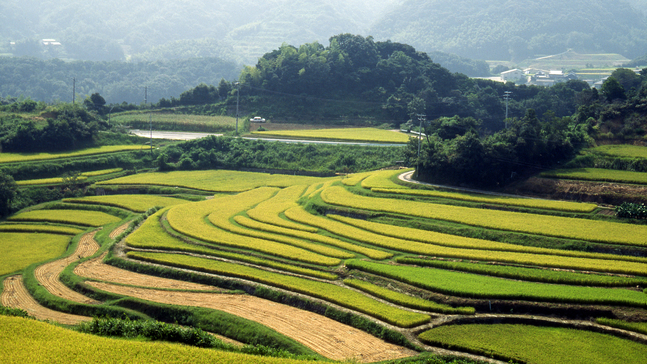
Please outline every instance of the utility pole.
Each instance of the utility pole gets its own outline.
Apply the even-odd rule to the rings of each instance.
[[[418,172],[419,177],[420,160],[421,147],[422,133],[422,127],[423,123],[426,119],[426,115],[424,114],[417,114],[418,118],[419,122],[420,120],[419,133],[418,153],[417,162],[417,167],[416,171]]]
[[[506,103],[505,123],[505,127],[507,130],[508,124],[507,126],[508,112],[508,105],[511,93],[513,93],[510,91],[505,91],[503,97]]]
[[[239,98],[240,84],[241,83],[237,82],[235,84],[237,92],[237,96],[236,113],[236,136],[238,136],[238,128],[239,110]]]

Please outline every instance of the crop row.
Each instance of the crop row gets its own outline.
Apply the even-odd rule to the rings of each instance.
[[[603,304],[647,307],[647,295],[640,292],[624,289],[617,289],[561,285],[519,281],[460,272],[449,271],[440,269],[390,265],[356,260],[350,260],[345,263],[349,268],[356,269],[395,279],[416,286],[433,291],[456,296],[475,298],[496,298],[500,299],[595,304]]]
[[[63,202],[70,203],[81,203],[105,205],[117,207],[137,212],[144,212],[153,207],[164,207],[191,202],[186,200],[170,197],[154,195],[143,195],[116,195],[94,196],[88,196],[80,198],[69,198],[63,199]]]
[[[39,233],[61,234],[68,235],[76,235],[84,231],[83,230],[71,227],[53,225],[37,224],[14,224],[2,223],[0,226],[0,231],[5,232]]]
[[[327,216],[330,218],[361,229],[376,233],[376,234],[431,244],[451,247],[472,249],[504,251],[563,256],[596,259],[630,261],[634,262],[647,263],[647,258],[641,257],[614,255],[615,254],[594,253],[526,246],[492,241],[481,239],[465,237],[412,228],[379,223],[332,214]]]
[[[448,314],[474,314],[475,310],[473,307],[464,307],[454,308],[448,305],[440,304],[435,302],[393,291],[362,280],[354,279],[344,279],[345,284],[386,300],[399,305],[412,308],[417,309]]]
[[[2,243],[2,257],[0,260],[0,276],[17,271],[26,267],[33,263],[41,262],[55,258],[63,254],[70,241],[70,236],[58,234],[28,233],[0,232],[0,240]]]
[[[52,209],[50,210],[37,210],[21,213],[8,218],[12,221],[44,221],[56,223],[69,224],[85,226],[92,226],[96,227],[120,221],[121,219],[115,216],[99,211],[77,210],[62,210]]]
[[[158,253],[150,253],[128,252],[130,257],[167,265],[241,278],[309,295],[352,309],[356,310],[401,327],[412,327],[429,321],[430,317],[426,315],[412,312],[390,306],[370,298],[360,293],[332,284],[269,272],[254,268],[223,262],[181,255]]]
[[[566,179],[584,180],[610,182],[632,183],[641,184],[647,184],[647,173],[639,172],[616,170],[596,168],[579,168],[577,169],[567,169],[550,171],[541,173],[542,178],[543,177]]]
[[[523,213],[495,210],[487,210],[472,208],[384,198],[370,198],[353,194],[339,186],[333,186],[321,192],[321,197],[325,202],[330,204],[354,208],[415,216],[426,218],[443,220],[487,228],[551,236],[600,242],[632,245],[647,246],[647,226],[612,222]]]
[[[496,196],[498,197],[454,192],[450,192],[426,190],[399,189],[385,188],[372,188],[373,192],[400,194],[407,195],[445,198],[473,202],[523,207],[555,210],[569,212],[589,213],[597,208],[597,204],[538,199],[524,198],[519,198]]]
[[[601,363],[610,364],[641,363],[647,356],[647,346],[625,339],[605,334],[569,328],[537,326],[510,324],[471,324],[467,325],[452,325],[436,327],[419,335],[421,340],[432,345],[479,354],[505,361],[542,364],[557,363]]]
[[[500,265],[483,264],[430,259],[426,259],[411,257],[402,257],[395,259],[398,263],[421,266],[425,266],[458,271],[522,280],[539,282],[565,284],[585,285],[594,286],[613,286],[624,287],[640,285],[647,286],[647,277],[639,277],[633,278],[617,276],[579,273],[568,271],[557,271],[550,269],[542,269]]]
[[[347,242],[327,236],[297,230],[293,230],[272,225],[260,223],[242,216],[236,216],[235,221],[240,224],[251,229],[262,230],[284,235],[294,236],[302,239],[315,241],[363,254],[373,259],[382,260],[393,256],[393,254],[379,250],[369,248]],[[354,255],[350,255],[341,258],[349,258],[353,256]]]
[[[173,229],[188,236],[210,243],[257,251],[272,255],[309,263],[332,266],[340,263],[339,259],[327,257],[304,249],[268,240],[234,234],[216,227],[206,221],[207,216],[215,211],[236,207],[243,211],[272,196],[277,190],[272,188],[260,188],[234,196],[223,196],[210,200],[174,206],[167,213],[168,222]]]
[[[260,203],[255,207],[247,211],[248,216],[255,220],[269,224],[283,227],[288,229],[301,230],[315,233],[317,229],[304,225],[295,223],[281,218],[279,214],[291,207],[297,206],[296,202],[304,192],[305,186],[301,185],[295,185],[281,190],[276,195],[269,199]]]
[[[25,162],[30,161],[54,159],[67,158],[109,153],[133,150],[140,150],[142,146],[136,145],[115,145],[113,146],[104,146],[100,147],[83,149],[72,152],[60,153],[0,153],[0,163]]]
[[[182,171],[146,173],[141,173],[96,183],[100,185],[159,185],[175,187],[183,187],[200,190],[218,192],[242,192],[264,186],[277,187],[283,188],[295,185],[309,185],[315,183],[321,183],[322,179],[318,177],[283,175],[277,174],[247,172],[223,170],[203,170],[201,171]],[[339,176],[330,178],[338,180]]]
[[[126,237],[125,241],[126,245],[134,248],[149,249],[168,250],[202,254],[224,258],[291,272],[324,279],[333,280],[338,277],[334,274],[320,271],[287,264],[277,262],[252,256],[248,254],[244,254],[234,253],[211,249],[201,245],[193,244],[189,244],[176,237],[170,235],[161,227],[160,219],[167,210],[161,210],[151,216],[133,233]]]
[[[564,256],[518,252],[513,252],[479,249],[477,244],[464,248],[444,246],[388,236],[399,232],[399,227],[374,223],[332,215],[336,219],[355,222],[362,225],[370,224],[381,225],[386,229],[393,228],[388,234],[381,232],[375,233],[333,220],[309,214],[300,207],[286,210],[286,215],[291,219],[316,226],[335,234],[370,244],[405,252],[423,255],[502,262],[583,270],[629,274],[644,274],[647,270],[647,262],[642,258],[632,258],[640,261],[627,262],[609,259],[608,255],[601,255],[606,259]],[[462,239],[470,239],[444,234],[439,234],[446,236],[447,242],[453,238]],[[424,231],[433,237],[436,233]],[[592,255],[594,253],[581,253]],[[401,235],[406,238],[406,234]]]

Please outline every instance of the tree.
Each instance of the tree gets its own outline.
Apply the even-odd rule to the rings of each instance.
[[[606,97],[609,102],[612,102],[619,99],[622,100],[626,99],[625,89],[615,78],[611,76],[604,82],[601,88],[602,94]]]
[[[94,111],[103,116],[106,112],[105,106],[106,102],[104,98],[98,93],[94,93],[85,99],[83,103],[85,108],[90,111]]]
[[[0,217],[7,216],[11,211],[11,204],[14,199],[16,195],[17,186],[12,176],[0,171]]]

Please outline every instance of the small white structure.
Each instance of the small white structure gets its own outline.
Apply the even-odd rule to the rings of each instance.
[[[521,79],[523,76],[523,71],[520,70],[515,68],[515,69],[510,70],[502,72],[501,72],[500,76],[503,82],[511,81],[515,81]]]
[[[250,118],[250,122],[253,122],[262,123],[266,121],[265,119],[260,117],[261,116],[257,116],[255,117],[251,119]]]

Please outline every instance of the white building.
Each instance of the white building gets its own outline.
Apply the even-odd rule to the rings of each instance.
[[[518,69],[513,69],[507,71],[501,72],[500,76],[502,81],[504,82],[511,81],[515,81],[521,79],[523,76],[523,71]]]

